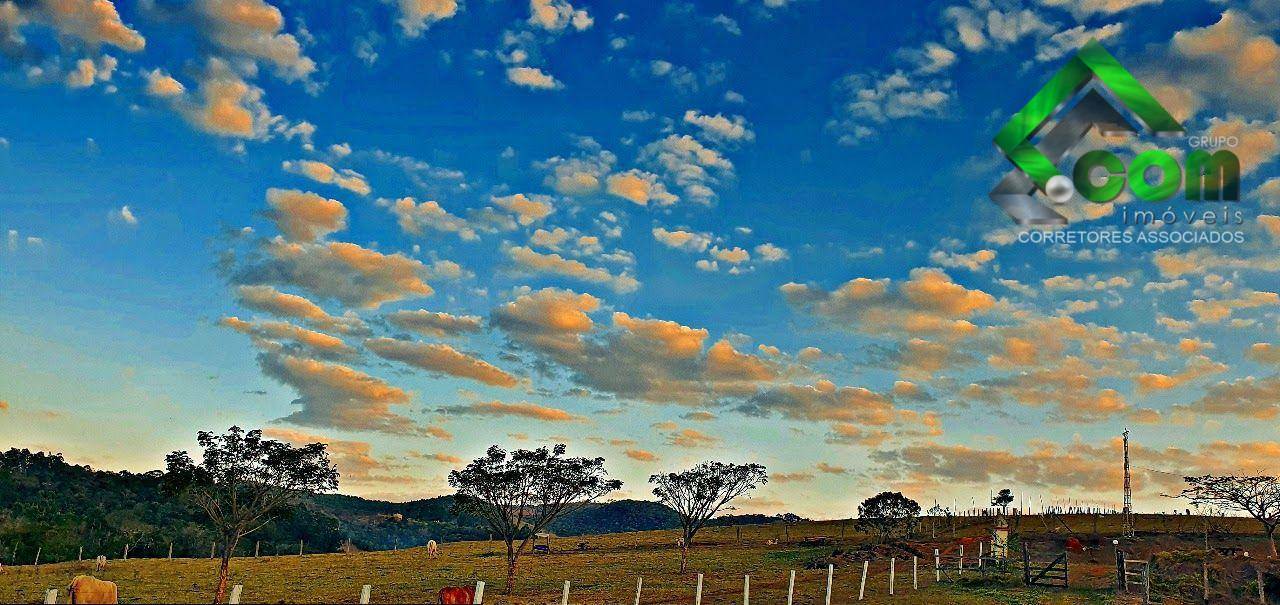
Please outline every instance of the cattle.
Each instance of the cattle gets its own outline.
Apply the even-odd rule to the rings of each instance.
[[[99,555],[95,560],[94,570],[96,573],[105,571],[107,566],[107,559],[104,555]]]
[[[679,537],[676,542],[676,546],[679,548],[683,548],[685,545],[685,541],[683,537]]]
[[[439,557],[439,548],[437,542],[434,540],[429,540],[427,544],[427,553],[429,557],[434,558]]]
[[[468,605],[474,603],[475,595],[475,589],[472,587],[465,587],[452,586],[442,588],[439,592],[438,603],[442,605]]]
[[[70,603],[77,604],[113,604],[118,603],[117,587],[115,583],[107,581],[99,580],[91,576],[83,575],[78,575],[71,582],[68,588]]]

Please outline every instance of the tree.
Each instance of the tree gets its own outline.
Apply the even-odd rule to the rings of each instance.
[[[544,447],[533,450],[516,450],[508,453],[496,445],[489,447],[485,456],[476,459],[463,469],[450,471],[449,484],[457,490],[456,506],[459,511],[471,513],[482,519],[495,535],[505,541],[508,567],[505,591],[509,595],[513,589],[518,560],[532,538],[557,519],[623,486],[621,481],[607,478],[603,458],[565,457],[566,445],[558,444],[551,449]]]
[[[1252,516],[1262,524],[1268,539],[1272,558],[1278,557],[1275,534],[1280,522],[1280,481],[1274,476],[1223,476],[1205,475],[1183,477],[1188,486],[1176,496],[1189,499],[1193,504],[1213,506],[1223,509],[1244,512]]]
[[[993,497],[991,502],[993,506],[1001,508],[1002,513],[1007,512],[1007,507],[1014,501],[1014,497],[1010,489],[1002,489]]]
[[[683,472],[651,475],[649,482],[654,485],[653,494],[663,503],[675,510],[681,519],[682,532],[680,572],[684,573],[687,568],[687,556],[695,535],[712,517],[734,499],[768,481],[765,466],[758,464],[738,464],[707,461]]]
[[[339,474],[328,458],[324,444],[314,443],[299,447],[263,438],[259,430],[245,431],[233,425],[224,435],[202,431],[197,434],[197,442],[204,452],[198,465],[186,451],[175,451],[166,457],[166,486],[170,492],[185,497],[206,514],[222,547],[218,579],[213,604],[220,603],[225,595],[228,581],[230,560],[240,540],[271,522],[277,515],[292,509],[303,494],[335,490],[338,484]]]
[[[861,530],[871,531],[876,534],[881,543],[908,535],[914,528],[921,510],[918,503],[898,492],[890,492],[886,491],[865,500],[859,505],[857,526]]]

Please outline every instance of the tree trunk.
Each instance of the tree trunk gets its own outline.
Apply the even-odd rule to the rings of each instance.
[[[229,568],[232,555],[240,537],[234,536],[225,540],[225,546],[221,558],[216,591],[213,602],[214,605],[222,603],[227,591],[227,586],[229,579]]]
[[[507,571],[507,579],[503,594],[511,595],[514,589],[514,585],[517,568],[518,556],[519,553],[516,551],[512,542],[507,542],[507,560],[508,564]]]
[[[688,552],[692,538],[690,537],[686,537],[681,548],[680,571],[681,575],[687,571],[687,564]]]
[[[1275,558],[1280,557],[1280,553],[1277,552],[1277,547],[1275,539],[1275,535],[1277,527],[1276,525],[1268,525],[1266,529],[1268,537],[1271,554],[1271,558]]]

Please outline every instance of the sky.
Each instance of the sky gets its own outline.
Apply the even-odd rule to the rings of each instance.
[[[647,476],[711,460],[764,463],[772,480],[737,504],[742,511],[842,517],[879,490],[901,491],[926,505],[969,507],[1008,487],[1021,502],[1121,505],[1121,432],[1130,429],[1137,509],[1173,510],[1181,474],[1280,472],[1280,264],[1273,252],[1280,239],[1280,7],[1274,2],[1148,0],[895,2],[876,6],[828,0],[619,1],[551,0],[0,0],[0,445],[62,452],[73,462],[140,471],[162,467],[166,452],[194,447],[195,431],[244,426],[293,443],[325,441],[342,474],[340,492],[399,501],[449,493],[447,474],[496,444],[511,450],[565,442],[571,455],[600,456],[625,487],[610,497],[650,498]],[[1229,137],[1243,170],[1239,202],[1142,201],[1125,192],[1115,203],[1062,205],[1073,233],[1128,233],[1130,242],[1035,243],[987,195],[1011,167],[991,138],[1088,39],[1105,46],[1187,130],[1175,138],[1090,136],[1080,148],[1106,146],[1127,162],[1147,148],[1184,158],[1196,136]],[[1161,234],[1230,233],[1228,241],[1137,237]],[[1154,210],[1161,223],[1132,225],[1132,210]]]

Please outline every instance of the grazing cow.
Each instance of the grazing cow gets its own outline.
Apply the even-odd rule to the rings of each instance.
[[[679,537],[676,542],[676,546],[679,548],[683,548],[685,545],[685,541],[683,537]]]
[[[427,552],[429,557],[434,558],[439,557],[439,548],[437,542],[434,540],[429,540],[427,544]]]
[[[95,563],[94,570],[96,573],[105,571],[107,566],[107,559],[104,555],[100,555],[96,558]]]
[[[474,603],[475,595],[475,589],[469,586],[465,587],[450,586],[440,589],[438,603],[442,605],[468,605]]]
[[[78,575],[71,582],[68,588],[70,603],[77,604],[114,604],[118,603],[117,587],[115,583],[107,581],[99,580],[91,576],[83,575]]]

